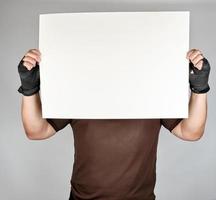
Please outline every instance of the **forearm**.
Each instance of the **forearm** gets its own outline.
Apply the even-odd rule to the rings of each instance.
[[[194,134],[199,137],[203,134],[205,126],[207,115],[207,93],[199,94],[198,94],[191,92],[191,94],[189,104],[189,114],[188,118],[183,119],[181,129],[182,127],[182,131],[184,134],[191,133],[189,134]]]
[[[22,103],[21,110],[23,125],[26,133],[28,137],[32,137],[35,134],[39,134],[43,132],[43,130],[45,130],[47,123],[46,125],[46,120],[42,118],[41,100],[40,99],[39,93],[37,93],[31,96],[22,96]]]

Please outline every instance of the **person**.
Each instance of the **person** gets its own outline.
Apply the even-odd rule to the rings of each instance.
[[[60,119],[42,118],[41,102],[39,94],[40,88],[39,64],[41,60],[41,52],[37,49],[30,49],[21,60],[18,66],[18,71],[20,76],[21,84],[18,90],[22,94],[22,120],[25,133],[30,140],[41,140],[49,138],[69,124],[73,130],[74,142],[74,160],[71,181],[71,185],[70,200],[154,200],[156,197],[154,190],[156,179],[156,167],[158,138],[161,126],[163,126],[176,137],[186,141],[196,141],[200,139],[204,133],[207,114],[207,93],[210,89],[208,82],[210,70],[210,64],[199,49],[191,49],[186,53],[186,57],[189,61],[189,84],[191,93],[189,101],[189,114],[188,118],[178,118],[174,119],[170,118],[162,119]]]

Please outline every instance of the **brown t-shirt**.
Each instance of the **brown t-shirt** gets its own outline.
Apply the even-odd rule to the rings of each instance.
[[[70,124],[72,128],[74,137],[74,147],[75,151],[74,158],[73,171],[71,181],[71,190],[70,199],[79,200],[151,200],[155,199],[154,189],[156,180],[156,162],[158,138],[160,129],[162,125],[170,131],[182,120],[182,118],[172,119],[165,118],[167,119],[47,119],[47,120],[57,132],[62,129],[68,124]]]

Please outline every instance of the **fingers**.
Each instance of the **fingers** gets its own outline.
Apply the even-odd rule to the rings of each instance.
[[[197,49],[190,49],[192,50],[188,51],[187,56],[186,55],[187,59],[188,59],[192,62],[194,66],[200,70],[201,70],[203,63],[203,58],[204,58],[201,51]]]
[[[188,60],[189,58],[189,56],[197,49],[192,49],[188,51],[186,57]]]
[[[197,56],[192,59],[192,64],[193,62],[194,66],[201,70],[203,61],[202,59],[205,58],[200,54],[197,55]]]
[[[41,60],[41,54],[39,50],[37,49],[30,49],[25,55],[23,59],[24,63],[23,61],[23,65],[29,70],[30,70],[34,67],[36,66],[36,62],[38,62],[38,64]]]
[[[35,66],[37,61],[33,58],[29,56],[25,56],[23,59],[23,61],[28,63],[34,66]]]
[[[37,49],[31,49],[30,51],[34,52],[39,55],[41,55],[41,52]]]
[[[195,65],[200,71],[202,68],[203,64],[203,60],[199,60],[199,62]]]
[[[187,55],[187,59],[193,60],[198,54],[202,54],[200,50],[196,49],[190,49],[192,50],[188,51]]]

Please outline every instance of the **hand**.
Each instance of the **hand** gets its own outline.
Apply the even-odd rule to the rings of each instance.
[[[205,93],[209,91],[210,89],[208,82],[210,70],[210,65],[208,61],[202,54],[200,50],[196,49],[191,49],[191,50],[187,52],[187,54],[186,58],[189,59],[189,77],[190,89],[195,93]]]
[[[30,49],[24,56],[20,62],[18,66],[18,70],[20,77],[21,82],[21,86],[19,87],[18,92],[19,92],[26,96],[30,96],[36,93],[40,90],[40,82],[39,67],[39,63],[41,60],[40,55],[41,57],[41,54],[39,50],[35,49]]]

